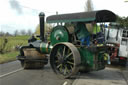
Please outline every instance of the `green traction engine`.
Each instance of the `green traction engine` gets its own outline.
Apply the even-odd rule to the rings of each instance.
[[[99,33],[94,34],[89,30],[93,30],[94,29],[88,26],[89,25],[93,22],[97,23],[104,22],[110,22],[115,21],[116,17],[114,13],[110,11],[106,10],[100,10],[98,11],[84,12],[78,13],[64,14],[48,16],[46,19],[46,22],[49,23],[56,25],[52,29],[51,33],[50,34],[50,40],[49,42],[45,41],[44,32],[45,31],[44,26],[44,13],[40,13],[39,18],[40,16],[40,36],[35,36],[40,38],[40,40],[36,39],[33,35],[28,41],[28,46],[22,46],[20,50],[20,53],[17,58],[21,61],[21,64],[25,69],[30,68],[41,68],[48,63],[48,57],[49,55],[50,64],[54,72],[66,78],[73,76],[75,74],[80,71],[84,72],[95,71],[101,70],[105,68],[106,61],[107,55],[107,47],[104,40],[104,32],[102,31]]]

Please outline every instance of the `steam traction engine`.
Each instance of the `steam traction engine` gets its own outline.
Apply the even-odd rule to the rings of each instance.
[[[45,42],[44,39],[44,13],[40,13],[40,36],[40,40],[37,40],[34,36],[30,39],[29,40],[28,46],[25,46],[21,47],[20,52],[20,56],[19,54],[18,58],[21,62],[22,66],[25,68],[40,68],[44,66],[48,62],[47,55],[48,54],[50,54],[50,64],[52,68],[55,73],[63,76],[66,78],[67,78],[75,74],[79,71],[87,72],[96,70],[94,71],[100,70],[105,68],[105,62],[107,51],[106,46],[104,40],[104,36],[99,36],[95,35],[95,39],[93,36],[94,35],[87,30],[92,28],[87,28],[86,24],[89,23],[96,21],[94,22],[109,22],[114,21],[116,17],[114,13],[110,11],[106,10],[100,10],[98,11],[86,12],[67,14],[55,15],[47,17],[46,22],[49,23],[57,23],[57,26],[53,27],[52,31],[50,35],[50,42]]]

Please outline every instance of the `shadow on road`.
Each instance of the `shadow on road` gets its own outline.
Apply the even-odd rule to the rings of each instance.
[[[118,62],[114,61],[110,63],[112,64],[111,65],[107,65],[107,67],[113,68],[121,70],[126,70],[128,68],[128,61],[126,66],[124,66],[120,65]]]
[[[120,66],[117,62],[112,62],[112,64],[111,65],[107,65],[105,69],[103,70],[90,72],[88,73],[81,73],[79,74],[80,78],[78,79],[84,79],[99,80],[118,80],[116,81],[120,80],[124,80],[123,75],[122,71],[123,72],[124,71],[128,72],[128,65],[124,66]]]

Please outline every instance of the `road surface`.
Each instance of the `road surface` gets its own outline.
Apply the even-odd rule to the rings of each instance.
[[[76,79],[73,83],[72,85],[128,85],[128,64],[126,67],[122,67],[118,65],[112,65],[107,67],[103,70],[92,72],[85,74],[80,74],[80,75],[79,79]]]
[[[61,77],[56,76],[56,74],[54,74],[49,65],[45,66],[43,69],[27,70],[23,70],[20,65],[19,61],[15,61],[10,63],[0,65],[0,85],[63,85],[64,83],[68,83],[68,84],[73,82],[73,79],[68,80],[60,78]],[[19,69],[21,70],[18,70]],[[18,72],[15,72],[16,71]],[[8,74],[9,73],[11,74]]]
[[[22,69],[19,61],[15,61],[10,63],[2,64],[0,66],[0,85],[128,85],[128,66],[125,68],[123,68],[119,66],[115,66],[107,67],[106,69],[99,71],[92,72],[88,73],[82,73],[77,74],[76,79],[63,79],[59,77],[55,74],[54,74],[49,65],[47,65],[42,69],[28,70],[24,70]]]

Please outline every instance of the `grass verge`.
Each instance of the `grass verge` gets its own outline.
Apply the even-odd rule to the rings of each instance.
[[[11,36],[6,36],[7,41],[8,40],[7,44],[3,50],[4,54],[0,54],[0,64],[12,61],[16,60],[16,56],[18,55],[19,51],[17,51],[16,47],[19,46],[24,46],[28,44],[28,40],[30,36],[26,35],[22,36],[15,36],[17,37]],[[1,37],[0,38],[0,49],[2,49],[4,41],[5,36]]]
[[[12,51],[14,52],[9,52],[4,54],[0,54],[0,64],[12,61],[16,60],[16,56],[17,56],[19,52],[17,51]]]

